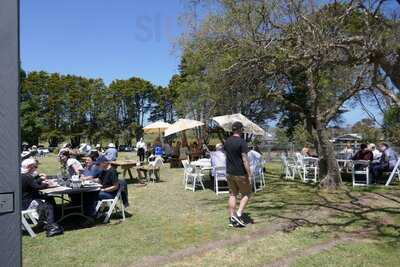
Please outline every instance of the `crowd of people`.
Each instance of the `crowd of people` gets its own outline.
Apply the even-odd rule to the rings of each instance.
[[[125,186],[119,181],[116,169],[112,167],[111,162],[117,159],[118,153],[113,143],[110,143],[104,152],[98,146],[93,150],[87,147],[84,148],[85,157],[83,158],[84,164],[76,158],[82,151],[72,149],[71,144],[65,144],[59,152],[58,157],[62,172],[61,177],[68,179],[76,175],[82,181],[91,181],[101,185],[100,191],[85,193],[81,201],[81,194],[73,194],[69,195],[71,204],[82,202],[85,215],[94,219],[100,215],[96,213],[96,205],[98,201],[115,198],[120,186]],[[43,222],[44,226],[47,231],[47,236],[51,236],[64,233],[62,227],[55,223],[55,203],[54,199],[45,195],[40,193],[40,190],[54,186],[53,182],[45,174],[37,172],[38,162],[35,158],[31,157],[23,160],[21,165],[22,181],[22,209],[36,209],[41,213],[46,214],[38,220]]]
[[[356,153],[351,144],[347,144],[345,148],[338,153],[339,159],[350,160],[356,163],[355,168],[362,166],[368,165],[370,171],[371,183],[376,183],[380,181],[384,173],[392,172],[399,158],[395,151],[386,143],[380,143],[377,147],[374,143],[367,144],[363,143],[359,145],[359,149]],[[301,154],[306,157],[318,157],[312,154],[310,149],[307,145],[301,150]]]

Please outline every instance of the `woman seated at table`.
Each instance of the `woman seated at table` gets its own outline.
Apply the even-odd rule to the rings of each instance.
[[[179,150],[179,160],[190,160],[190,151],[188,147],[188,145],[186,141],[184,141],[181,146]]]
[[[193,142],[190,148],[191,158],[192,161],[198,160],[201,156],[202,152],[197,142]]]
[[[66,151],[61,152],[60,157],[60,161],[61,163],[67,171],[70,177],[74,175],[80,175],[83,170],[83,168],[81,164],[76,158],[72,158],[69,151],[68,150],[64,150]]]
[[[117,171],[113,168],[108,160],[108,159],[103,156],[100,156],[96,161],[95,163],[99,168],[102,172],[97,181],[102,185],[102,187],[99,193],[98,198],[100,200],[107,199],[111,199],[115,198],[119,188],[118,175]]]

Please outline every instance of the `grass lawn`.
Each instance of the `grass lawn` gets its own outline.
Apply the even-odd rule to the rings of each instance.
[[[316,266],[400,266],[400,191],[397,186],[389,188],[376,187],[353,189],[349,187],[339,192],[331,193],[319,190],[316,186],[304,184],[297,181],[286,181],[279,178],[280,166],[276,164],[267,164],[267,187],[253,196],[247,211],[255,222],[244,229],[232,229],[227,226],[227,195],[218,196],[211,190],[191,192],[183,190],[182,177],[182,170],[165,168],[161,172],[162,182],[141,187],[129,183],[129,196],[130,206],[127,210],[132,216],[122,223],[116,217],[108,224],[82,229],[67,231],[61,236],[46,238],[44,233],[40,233],[37,238],[23,237],[23,262],[25,266],[148,266],[156,265],[179,266]],[[55,175],[58,170],[58,164],[53,155],[41,160],[40,171]],[[132,153],[120,153],[120,159],[135,158]]]

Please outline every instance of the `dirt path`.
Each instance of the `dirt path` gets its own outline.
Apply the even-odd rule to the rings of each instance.
[[[278,222],[275,224],[267,227],[250,233],[246,235],[242,236],[238,236],[231,239],[219,240],[214,241],[201,245],[197,246],[193,246],[174,252],[166,256],[151,256],[143,258],[141,261],[132,266],[139,267],[158,266],[176,262],[188,257],[202,255],[213,250],[222,248],[231,245],[242,243],[247,241],[259,239],[285,229],[285,227],[289,227],[290,223]]]
[[[368,240],[366,236],[358,234],[352,235],[344,236],[328,240],[322,243],[290,253],[290,255],[286,255],[283,257],[271,263],[264,265],[264,267],[285,267],[290,266],[298,259],[302,257],[315,255],[324,251],[331,249],[339,244],[351,242],[355,242],[366,241]]]

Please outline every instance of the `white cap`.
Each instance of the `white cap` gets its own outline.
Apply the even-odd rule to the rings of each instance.
[[[31,165],[37,164],[37,161],[33,158],[30,158],[23,160],[21,164],[21,172],[22,174],[27,173],[28,173],[28,167]]]
[[[115,145],[113,143],[109,143],[108,146],[110,148],[115,148]]]
[[[100,144],[96,144],[96,148],[100,148],[101,147]]]

